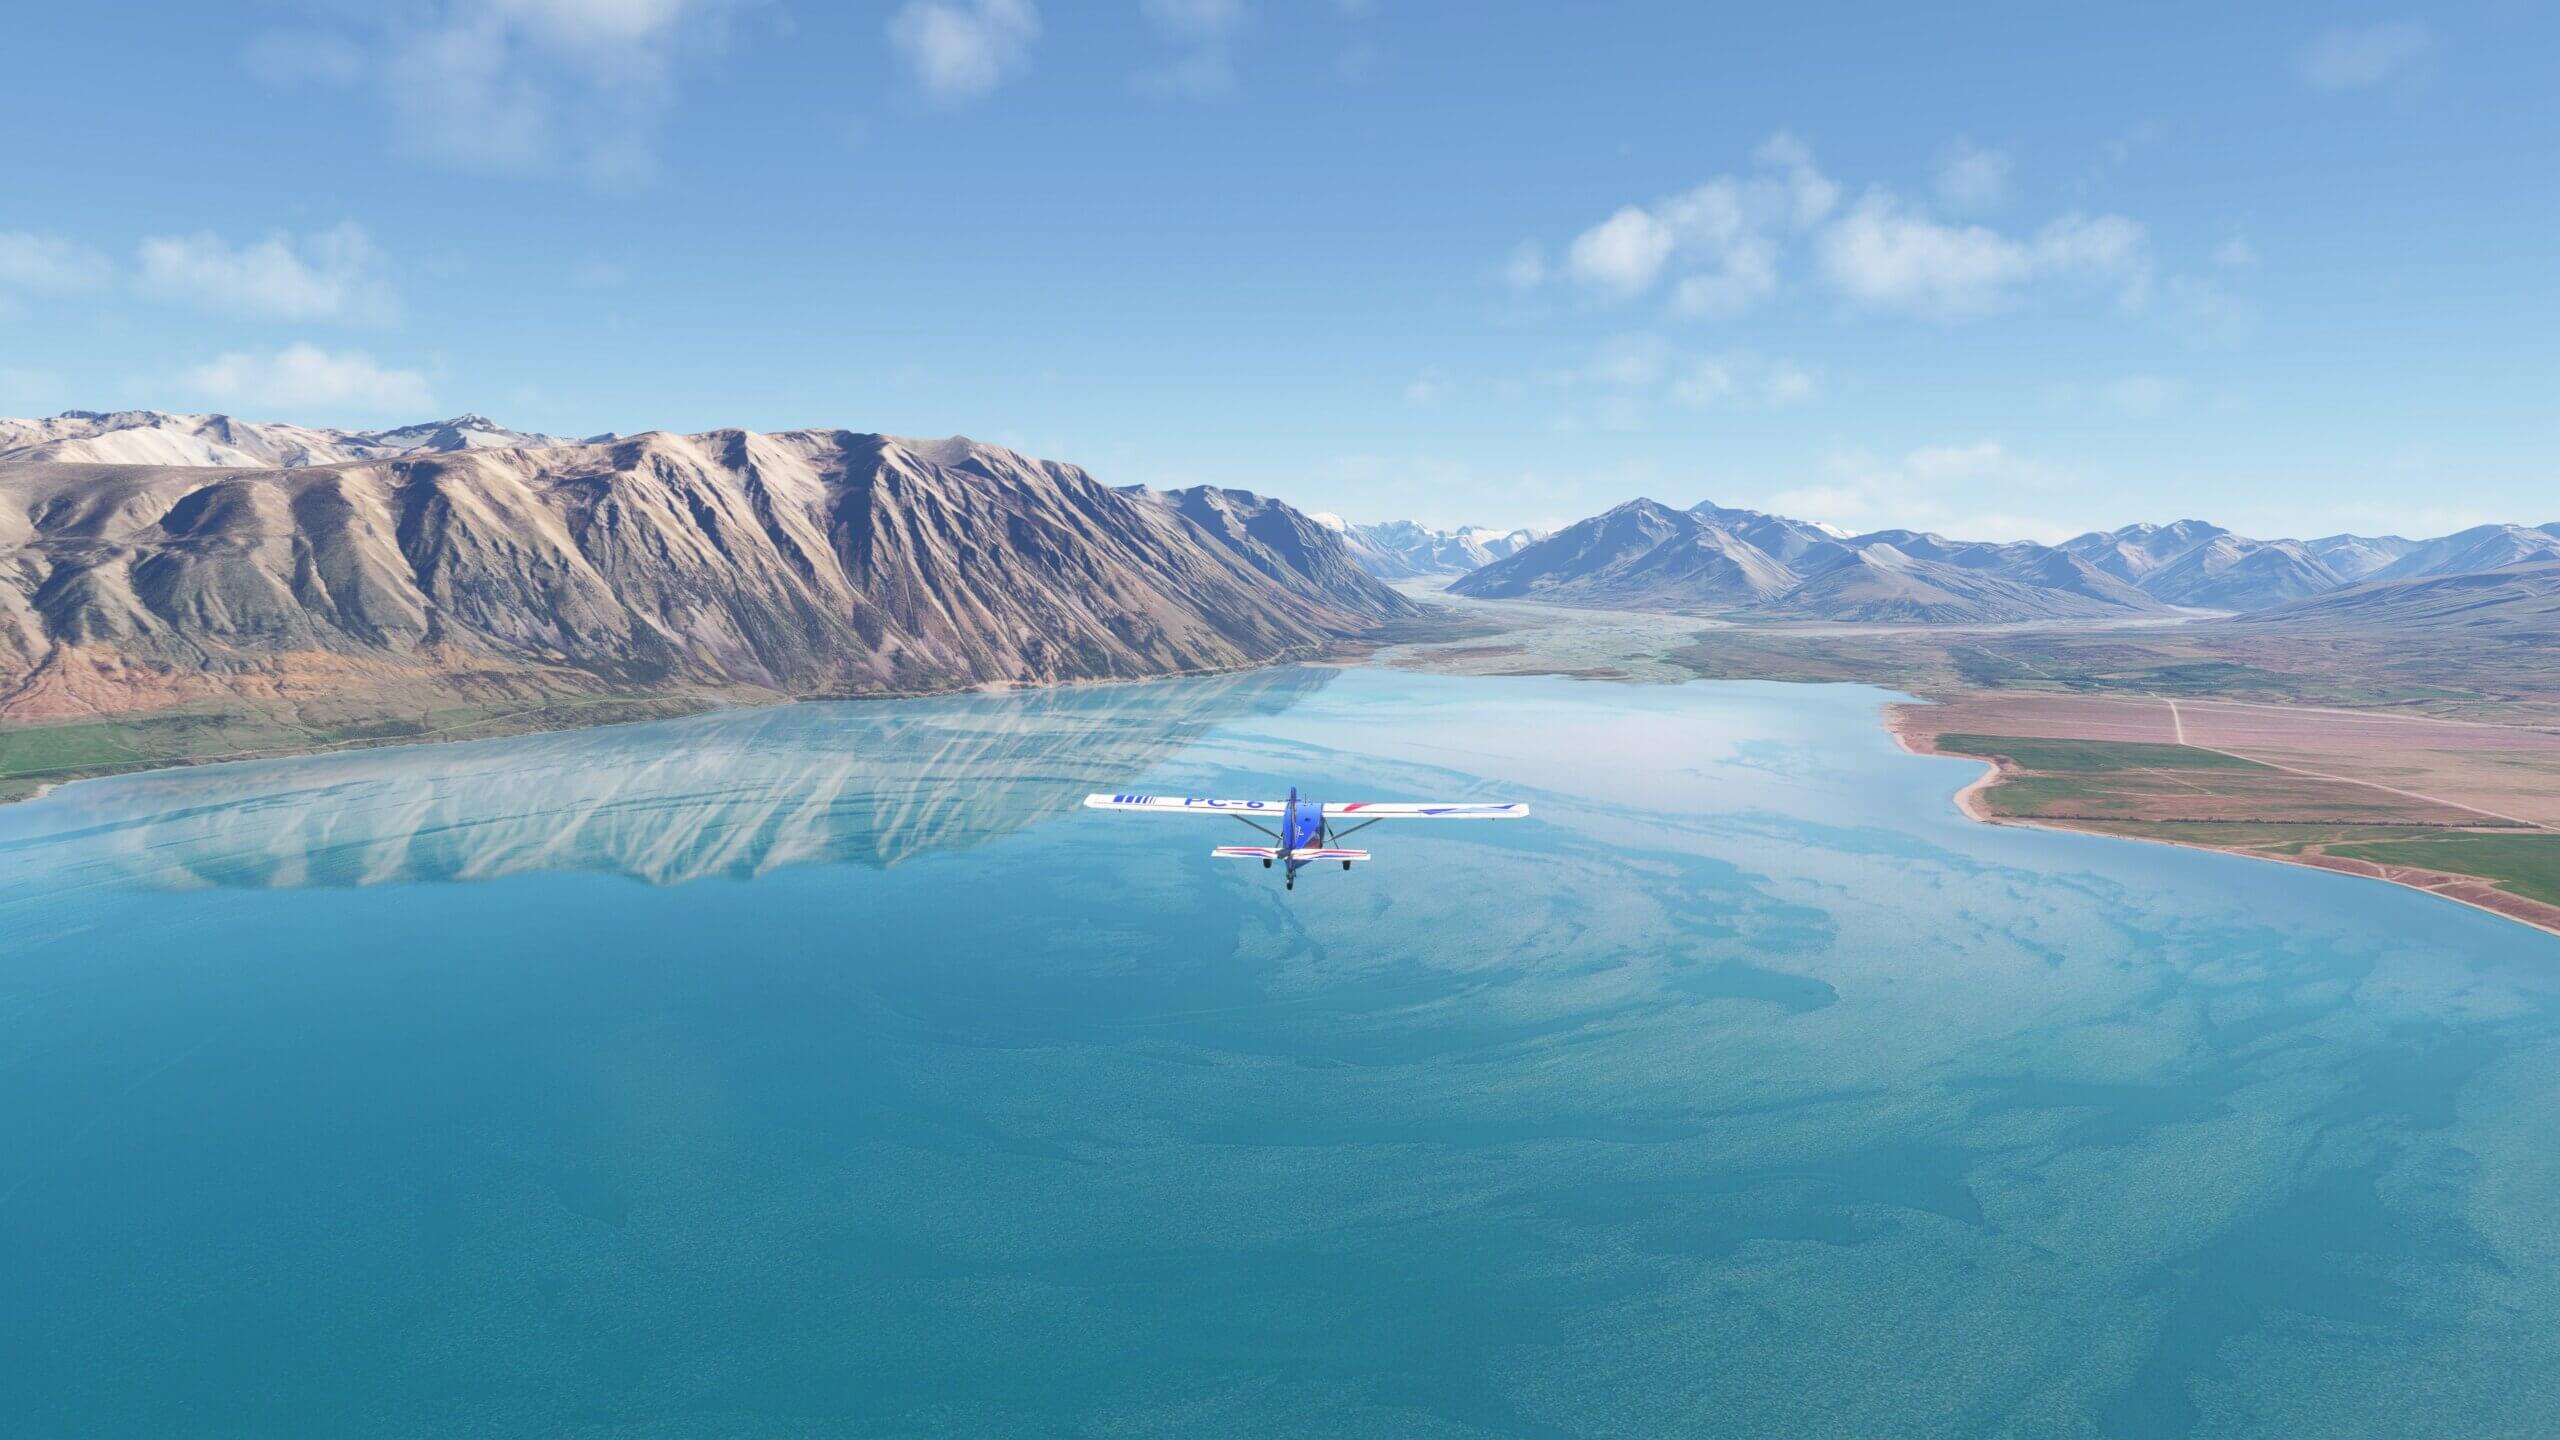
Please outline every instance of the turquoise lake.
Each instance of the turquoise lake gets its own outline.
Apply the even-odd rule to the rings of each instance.
[[[1948,801],[1977,767],[1899,753],[1867,688],[1440,678],[1369,667],[926,701],[800,706],[609,730],[153,774],[78,785],[0,812],[0,1426],[10,1437],[355,1436],[2513,1436],[2560,1434],[2560,939],[2381,884],[2160,846],[1972,825]],[[1295,783],[1321,799],[1524,799],[1529,822],[1371,829],[1372,865],[1278,878],[1207,852],[1252,837],[1224,820],[1082,812],[1089,789],[1267,796]]]

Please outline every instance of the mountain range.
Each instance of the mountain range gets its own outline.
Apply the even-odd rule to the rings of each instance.
[[[1318,513],[1310,517],[1336,531],[1355,560],[1372,575],[1391,580],[1446,575],[1462,575],[1501,560],[1544,537],[1546,532],[1528,529],[1499,531],[1484,527],[1438,529],[1407,520],[1358,525],[1329,514]]]
[[[0,719],[30,720],[151,710],[213,698],[305,699],[423,682],[475,698],[673,692],[844,695],[1219,670],[1317,654],[1416,609],[1353,563],[1338,534],[1280,503],[1241,491],[1114,489],[1080,469],[959,438],[929,442],[839,430],[723,431],[488,448],[462,423],[361,436],[182,416],[177,430],[128,425],[33,443],[196,437],[225,447],[369,443],[426,432],[401,456],[281,467],[0,460]]]
[[[2137,616],[2178,610],[2259,611],[2357,584],[2468,573],[2560,557],[2560,526],[2486,525],[2434,540],[2336,535],[2308,541],[2251,539],[2199,519],[2094,532],[2060,543],[1960,541],[1907,529],[1848,534],[1833,527],[1705,502],[1682,511],[1641,498],[1579,523],[1454,582],[1452,593],[1491,598],[1533,598],[1574,605],[1757,613],[1783,617],[1875,622],[1986,623]]]
[[[474,414],[377,431],[346,431],[268,422],[249,422],[218,414],[184,414],[139,410],[114,412],[67,411],[44,419],[0,419],[0,461],[39,461],[253,468],[307,466],[466,450],[544,447],[577,442],[507,428]],[[601,434],[584,443],[615,439]]]
[[[2427,633],[2533,647],[2526,663],[2547,665],[2560,643],[2560,559],[2543,559],[2480,571],[2373,580],[2278,607],[2229,618],[2226,624],[2247,627],[2283,627],[2293,630],[2345,628],[2414,637]]]

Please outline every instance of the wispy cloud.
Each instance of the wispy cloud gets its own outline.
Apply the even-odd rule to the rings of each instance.
[[[1635,332],[1601,342],[1580,363],[1542,376],[1545,385],[1574,398],[1578,408],[1561,419],[1562,428],[1639,429],[1661,409],[1778,409],[1814,400],[1820,388],[1813,373],[1800,363],[1742,348],[1703,352],[1684,348],[1659,335]]]
[[[1815,166],[1808,147],[1791,135],[1779,133],[1757,148],[1751,173],[1723,175],[1649,205],[1626,205],[1575,237],[1566,252],[1565,271],[1586,290],[1607,299],[1625,300],[1647,293],[1676,271],[1671,304],[1681,314],[1722,316],[1740,312],[1773,293],[1778,284],[1778,257],[1784,234],[1816,225],[1837,204],[1839,188]]]
[[[890,17],[887,32],[891,47],[917,84],[930,97],[946,104],[981,98],[1028,68],[1030,50],[1041,34],[1040,18],[1032,0],[911,0]]]
[[[1953,211],[1977,211],[1995,208],[2008,198],[2014,159],[2008,152],[1979,146],[1966,137],[1959,136],[1940,151],[1932,184],[1940,204]]]
[[[2107,285],[2127,309],[2139,308],[2151,292],[2153,267],[2145,226],[2123,215],[2070,212],[2025,231],[1939,217],[1884,185],[1871,186],[1856,204],[1841,209],[1842,186],[1818,167],[1805,143],[1782,132],[1756,149],[1749,172],[1723,175],[1657,202],[1622,206],[1572,239],[1558,270],[1588,297],[1619,304],[1668,288],[1669,313],[1686,318],[1730,319],[1782,293],[1792,272],[1809,258],[1811,277],[1857,308],[1948,320],[1978,317],[2015,304],[2037,283],[2075,278]],[[2010,155],[1959,138],[1941,152],[1931,186],[1943,207],[1982,211],[2008,202],[2013,164]],[[1502,272],[1514,289],[1534,288],[1549,278],[1537,251],[1523,249]]]
[[[1139,75],[1139,87],[1153,94],[1190,99],[1214,99],[1230,93],[1235,87],[1234,43],[1252,16],[1243,0],[1140,0],[1140,9],[1159,34],[1178,51],[1172,59]]]
[[[1669,224],[1644,207],[1626,206],[1576,237],[1567,251],[1567,266],[1578,281],[1615,296],[1624,297],[1642,293],[1658,281],[1676,240]]]
[[[2243,269],[2253,267],[2259,262],[2259,256],[2253,245],[2243,236],[2235,235],[2225,240],[2214,249],[2211,258],[2215,265],[2227,269]]]
[[[632,184],[654,174],[656,132],[674,98],[680,61],[715,44],[734,0],[436,0],[417,7],[385,7],[369,24],[283,28],[253,36],[242,55],[250,74],[270,85],[316,84],[347,89],[366,79],[387,110],[395,149],[428,165],[472,174],[529,177],[569,170],[605,187]],[[329,6],[321,13],[332,20],[365,12]]]
[[[323,412],[369,416],[422,413],[434,407],[431,387],[419,371],[381,366],[368,355],[355,351],[330,352],[308,343],[295,343],[273,353],[228,352],[184,372],[180,379],[186,389],[210,401],[230,408],[251,407],[274,412]]]
[[[2316,91],[2335,92],[2368,89],[2420,81],[2434,48],[2430,29],[2417,21],[2401,20],[2361,26],[2336,27],[2318,34],[2296,55],[2296,69],[2303,83]]]
[[[115,266],[104,254],[77,241],[60,236],[24,231],[0,231],[0,291],[44,295],[79,294],[103,289],[114,281]]]
[[[1984,226],[1946,224],[1905,206],[1888,192],[1877,189],[1823,233],[1818,244],[1819,265],[1826,280],[1844,297],[1866,307],[1943,319],[1958,319],[1984,314],[2010,304],[2025,285],[2042,278],[2078,275],[2120,282],[2135,299],[2149,271],[2144,227],[2122,216],[2067,214],[2029,236],[2017,237]]]
[[[1497,269],[1496,273],[1502,284],[1514,291],[1534,290],[1544,283],[1548,270],[1544,247],[1532,240],[1519,243]]]
[[[136,287],[144,296],[229,314],[291,322],[390,323],[398,314],[397,296],[382,273],[383,257],[360,225],[350,222],[298,240],[281,232],[235,248],[213,232],[148,238],[140,244]]]
[[[1896,528],[1936,532],[1960,539],[2055,543],[2081,533],[2078,529],[2019,509],[1997,508],[2000,500],[2039,505],[2071,482],[2067,473],[2015,453],[1995,439],[1918,447],[1892,459],[1854,451],[1827,456],[1820,477],[1746,503],[1757,508],[1860,532]]]

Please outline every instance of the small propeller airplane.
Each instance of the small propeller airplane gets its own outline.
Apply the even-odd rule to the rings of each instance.
[[[1344,870],[1372,858],[1369,851],[1339,848],[1337,841],[1378,821],[1407,819],[1490,820],[1526,818],[1530,811],[1524,803],[1349,802],[1324,804],[1302,799],[1293,785],[1286,800],[1230,800],[1133,794],[1089,794],[1083,804],[1089,809],[1225,816],[1242,821],[1278,843],[1266,846],[1218,846],[1211,851],[1216,858],[1259,859],[1266,869],[1278,862],[1285,865],[1286,888],[1293,889],[1297,872],[1311,862],[1340,861]],[[1278,821],[1277,831],[1261,822],[1265,818]]]

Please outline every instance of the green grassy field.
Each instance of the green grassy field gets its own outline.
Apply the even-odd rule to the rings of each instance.
[[[2560,836],[2548,833],[2514,834],[2453,833],[2411,839],[2334,845],[2327,850],[2332,855],[2383,864],[2412,866],[2474,876],[2494,882],[2516,895],[2560,906]]]

